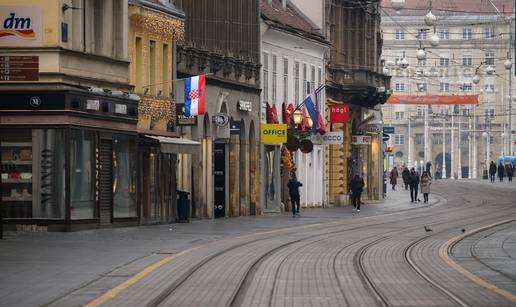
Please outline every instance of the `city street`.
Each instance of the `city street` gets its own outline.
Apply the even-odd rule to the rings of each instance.
[[[440,195],[431,194],[430,205],[410,204],[408,191],[389,192],[386,203],[365,204],[359,214],[347,207],[302,210],[301,217],[279,215],[219,220],[198,220],[191,223],[114,229],[91,230],[73,233],[8,233],[7,239],[1,243],[0,264],[0,301],[2,306],[74,306],[78,305],[101,306],[365,306],[514,306],[516,301],[516,211],[514,196],[516,185],[505,183],[490,184],[485,181],[436,181],[432,188]]]

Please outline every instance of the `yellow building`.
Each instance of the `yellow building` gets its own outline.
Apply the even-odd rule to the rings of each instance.
[[[141,222],[145,223],[162,222],[167,222],[176,217],[177,179],[176,180],[178,154],[182,154],[182,150],[164,150],[162,143],[175,142],[178,135],[175,129],[176,104],[173,99],[173,88],[171,80],[175,78],[174,66],[175,58],[175,46],[177,42],[183,39],[184,27],[184,13],[168,1],[146,1],[130,0],[128,10],[129,32],[130,82],[141,99],[139,103],[138,128],[140,139],[138,146],[138,156],[140,175],[138,202],[140,206]]]

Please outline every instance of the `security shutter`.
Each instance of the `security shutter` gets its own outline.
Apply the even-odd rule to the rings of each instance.
[[[112,159],[113,155],[112,150],[112,140],[101,140],[100,145],[100,167],[99,190],[99,201],[100,225],[110,225],[112,221],[113,193],[112,188]]]

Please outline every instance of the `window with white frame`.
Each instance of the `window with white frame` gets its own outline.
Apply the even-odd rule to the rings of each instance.
[[[463,39],[466,40],[470,40],[472,39],[472,35],[473,33],[472,28],[463,28]]]
[[[465,66],[472,66],[472,53],[470,52],[464,52],[462,55],[462,65]]]
[[[449,92],[450,90],[450,83],[446,82],[440,82],[440,91],[443,92]]]
[[[295,61],[294,68],[294,94],[295,102],[296,106],[300,104],[301,103],[300,98],[300,87],[299,89],[300,83],[300,63],[297,61]]]
[[[419,92],[423,92],[427,91],[427,83],[417,83],[416,86],[417,84],[417,89]]]
[[[405,141],[404,143],[404,138],[405,136],[400,134],[396,134],[394,140],[395,138],[395,145],[404,145]]]
[[[415,137],[415,141],[417,145],[424,145],[424,134],[416,134]]]
[[[322,85],[322,68],[320,67],[318,67],[318,77],[317,81],[318,87],[319,89]]]
[[[419,41],[420,40],[426,40],[427,38],[427,30],[425,29],[419,29],[418,34]]]
[[[395,112],[395,119],[398,120],[404,120],[404,112]]]
[[[440,58],[439,60],[440,66],[449,66],[450,62],[450,54],[448,53],[442,53],[440,54]]]
[[[310,89],[310,93],[313,93],[315,91],[316,75],[316,69],[314,65],[312,65],[311,68],[311,78]]]
[[[489,39],[494,38],[495,36],[495,31],[493,27],[486,27],[488,28],[484,28],[484,38]]]
[[[492,119],[495,117],[495,109],[492,107],[487,107],[485,110],[485,115],[487,119],[488,116],[491,120]]]
[[[495,85],[491,83],[487,83],[484,85],[484,89],[486,93],[494,93],[495,91]]]
[[[398,40],[404,40],[405,38],[405,33],[404,29],[396,29],[395,35],[395,39]]]
[[[472,83],[463,83],[462,86],[462,91],[465,92],[471,92],[473,88]]]
[[[283,102],[288,102],[288,92],[289,88],[288,84],[288,80],[289,62],[287,57],[283,58]]]
[[[303,95],[302,99],[306,98],[305,97],[309,92],[308,80],[307,69],[307,64],[305,63],[303,63],[303,87],[302,92],[303,90]]]
[[[443,29],[439,29],[438,34],[439,38],[442,40],[448,40],[449,38],[449,29],[447,28],[441,28]]]
[[[270,101],[269,100],[269,89],[268,85],[269,75],[269,55],[267,52],[263,52],[263,100],[266,102]]]
[[[395,91],[398,92],[405,92],[406,88],[405,89],[405,84],[400,82],[396,82],[398,83],[395,83]]]
[[[278,100],[277,93],[277,56],[273,54],[272,57],[272,99],[275,104]]]
[[[486,51],[485,54],[484,64],[487,65],[494,65],[495,63],[495,52],[493,51]]]
[[[425,111],[426,105],[418,105],[417,108],[417,117],[423,117],[425,113]]]

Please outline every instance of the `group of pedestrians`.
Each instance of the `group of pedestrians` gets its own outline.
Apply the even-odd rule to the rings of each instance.
[[[412,203],[422,201],[418,198],[418,194],[419,188],[423,195],[424,203],[427,203],[429,200],[430,187],[432,182],[432,178],[429,171],[423,171],[423,174],[421,175],[413,168],[409,169],[408,167],[404,166],[402,172],[402,179],[406,190],[410,189],[411,201]],[[392,186],[392,190],[396,189],[397,182],[399,174],[396,166],[390,171],[390,183]]]
[[[490,181],[494,184],[495,180],[497,174],[500,181],[501,182],[503,182],[503,178],[506,176],[507,177],[509,182],[512,182],[512,180],[514,173],[514,166],[511,162],[507,164],[504,166],[501,161],[497,167],[495,163],[496,162],[492,161],[491,162],[489,168],[489,173]]]

